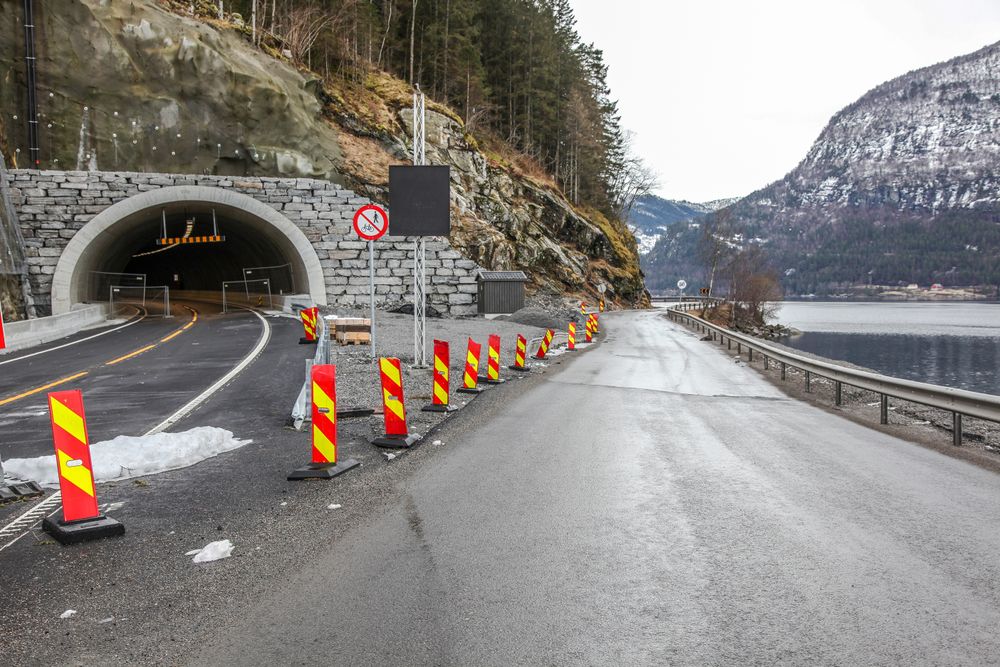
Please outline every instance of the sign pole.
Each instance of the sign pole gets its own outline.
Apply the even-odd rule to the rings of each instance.
[[[425,241],[422,236],[415,242],[414,256],[414,368],[426,368],[426,331]],[[425,100],[424,95],[417,86],[413,98],[413,166],[423,166],[425,162]]]
[[[376,298],[374,277],[375,273],[374,264],[374,240],[368,240],[369,266],[370,292],[370,346],[371,358],[374,362],[376,358],[375,342],[376,340],[375,309],[375,300]]]
[[[374,204],[369,204],[357,209],[353,219],[353,227],[359,238],[368,242],[369,268],[370,322],[370,349],[372,362],[376,359],[375,340],[375,306],[376,302],[374,252],[374,242],[388,231],[388,217],[384,209]]]

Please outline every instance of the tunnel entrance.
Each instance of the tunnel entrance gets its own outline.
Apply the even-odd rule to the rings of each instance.
[[[74,303],[106,299],[107,285],[126,275],[149,286],[167,285],[173,290],[220,291],[225,281],[267,281],[271,294],[308,294],[315,303],[326,304],[325,285],[319,260],[310,242],[296,225],[270,207],[246,195],[225,189],[196,186],[178,186],[145,192],[111,206],[86,224],[70,241],[59,260],[53,280],[52,299],[54,315],[69,310]],[[162,244],[164,229],[168,239],[180,240],[172,244]]]

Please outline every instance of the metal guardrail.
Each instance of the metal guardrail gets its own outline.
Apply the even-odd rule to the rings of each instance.
[[[880,394],[880,423],[888,424],[888,398],[895,398],[950,412],[953,417],[953,444],[960,447],[962,440],[962,417],[967,416],[1000,423],[1000,396],[917,382],[850,368],[792,353],[762,342],[752,337],[717,326],[685,311],[703,308],[704,302],[678,304],[665,310],[672,320],[685,322],[731,348],[734,342],[740,355],[745,346],[751,362],[755,351],[762,355],[766,370],[772,361],[780,362],[784,381],[788,366],[805,372],[806,392],[810,391],[810,383],[813,375],[831,380],[835,383],[835,402],[841,406],[843,384]]]

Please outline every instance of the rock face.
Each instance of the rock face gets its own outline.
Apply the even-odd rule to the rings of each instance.
[[[181,15],[154,1],[63,0],[57,3],[37,3],[38,99],[41,168],[47,169],[319,178],[344,184],[378,202],[387,203],[387,165],[408,162],[408,89],[403,83],[376,72],[361,86],[338,91],[289,63],[251,46],[245,26],[204,16]],[[453,247],[487,269],[522,269],[528,273],[532,290],[594,297],[597,282],[608,284],[608,299],[641,303],[645,293],[634,241],[622,224],[592,212],[576,210],[553,188],[523,176],[499,160],[485,157],[453,112],[429,103],[427,162],[453,166]],[[0,64],[10,85],[0,86],[0,111],[8,118],[25,114],[24,34],[19,3],[0,3]],[[26,166],[27,144],[23,121],[6,129],[10,156],[19,168]]]
[[[265,67],[258,52],[248,48],[242,33],[234,29],[219,30],[203,21],[172,14],[152,1],[108,2],[97,0],[68,0],[57,3],[35,3],[40,152],[41,168],[201,173],[232,175],[310,176],[336,180],[339,152],[334,131],[321,119],[319,102],[309,88],[308,80],[291,65],[271,58]],[[0,64],[14,83],[0,88],[0,106],[15,115],[26,110],[23,70],[24,50],[20,3],[0,3],[0,16],[6,29],[0,32]],[[22,123],[8,143],[21,151],[17,166],[26,167],[27,141]]]
[[[971,54],[912,72],[879,86],[835,115],[803,160],[787,177],[739,201],[731,209],[739,226],[733,242],[767,244],[789,291],[800,293],[823,292],[858,283],[975,285],[1000,281],[995,259],[1000,243],[1000,168],[1000,43]],[[670,283],[671,273],[698,271],[691,249],[698,230],[679,229],[655,248],[648,271]]]

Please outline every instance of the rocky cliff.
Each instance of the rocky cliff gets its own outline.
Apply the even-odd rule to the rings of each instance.
[[[379,72],[368,73],[360,82],[326,81],[292,63],[277,50],[253,47],[240,17],[215,18],[215,3],[67,0],[56,3],[36,3],[37,89],[41,168],[122,170],[267,176],[290,175],[324,178],[349,186],[378,201],[387,202],[387,166],[409,159],[410,94],[405,84]],[[623,224],[591,211],[577,211],[550,183],[529,177],[499,155],[482,150],[452,111],[429,103],[427,162],[452,165],[453,246],[487,269],[525,269],[535,291],[578,296],[590,295],[598,282],[608,283],[610,298],[630,303],[643,299],[644,288],[634,241]],[[6,136],[10,161],[26,167],[24,34],[19,3],[0,3],[0,64],[6,84],[0,89],[0,111],[12,121]]]
[[[783,179],[745,198],[732,207],[737,226],[731,239],[738,244],[766,244],[789,291],[803,293],[822,292],[869,281],[884,284],[906,283],[960,285],[995,283],[1000,277],[996,259],[1000,243],[1000,43],[970,54],[906,74],[879,86],[834,116],[800,164]],[[653,282],[667,284],[700,270],[692,245],[700,232],[695,228],[678,228],[653,251],[647,272],[657,274]]]

